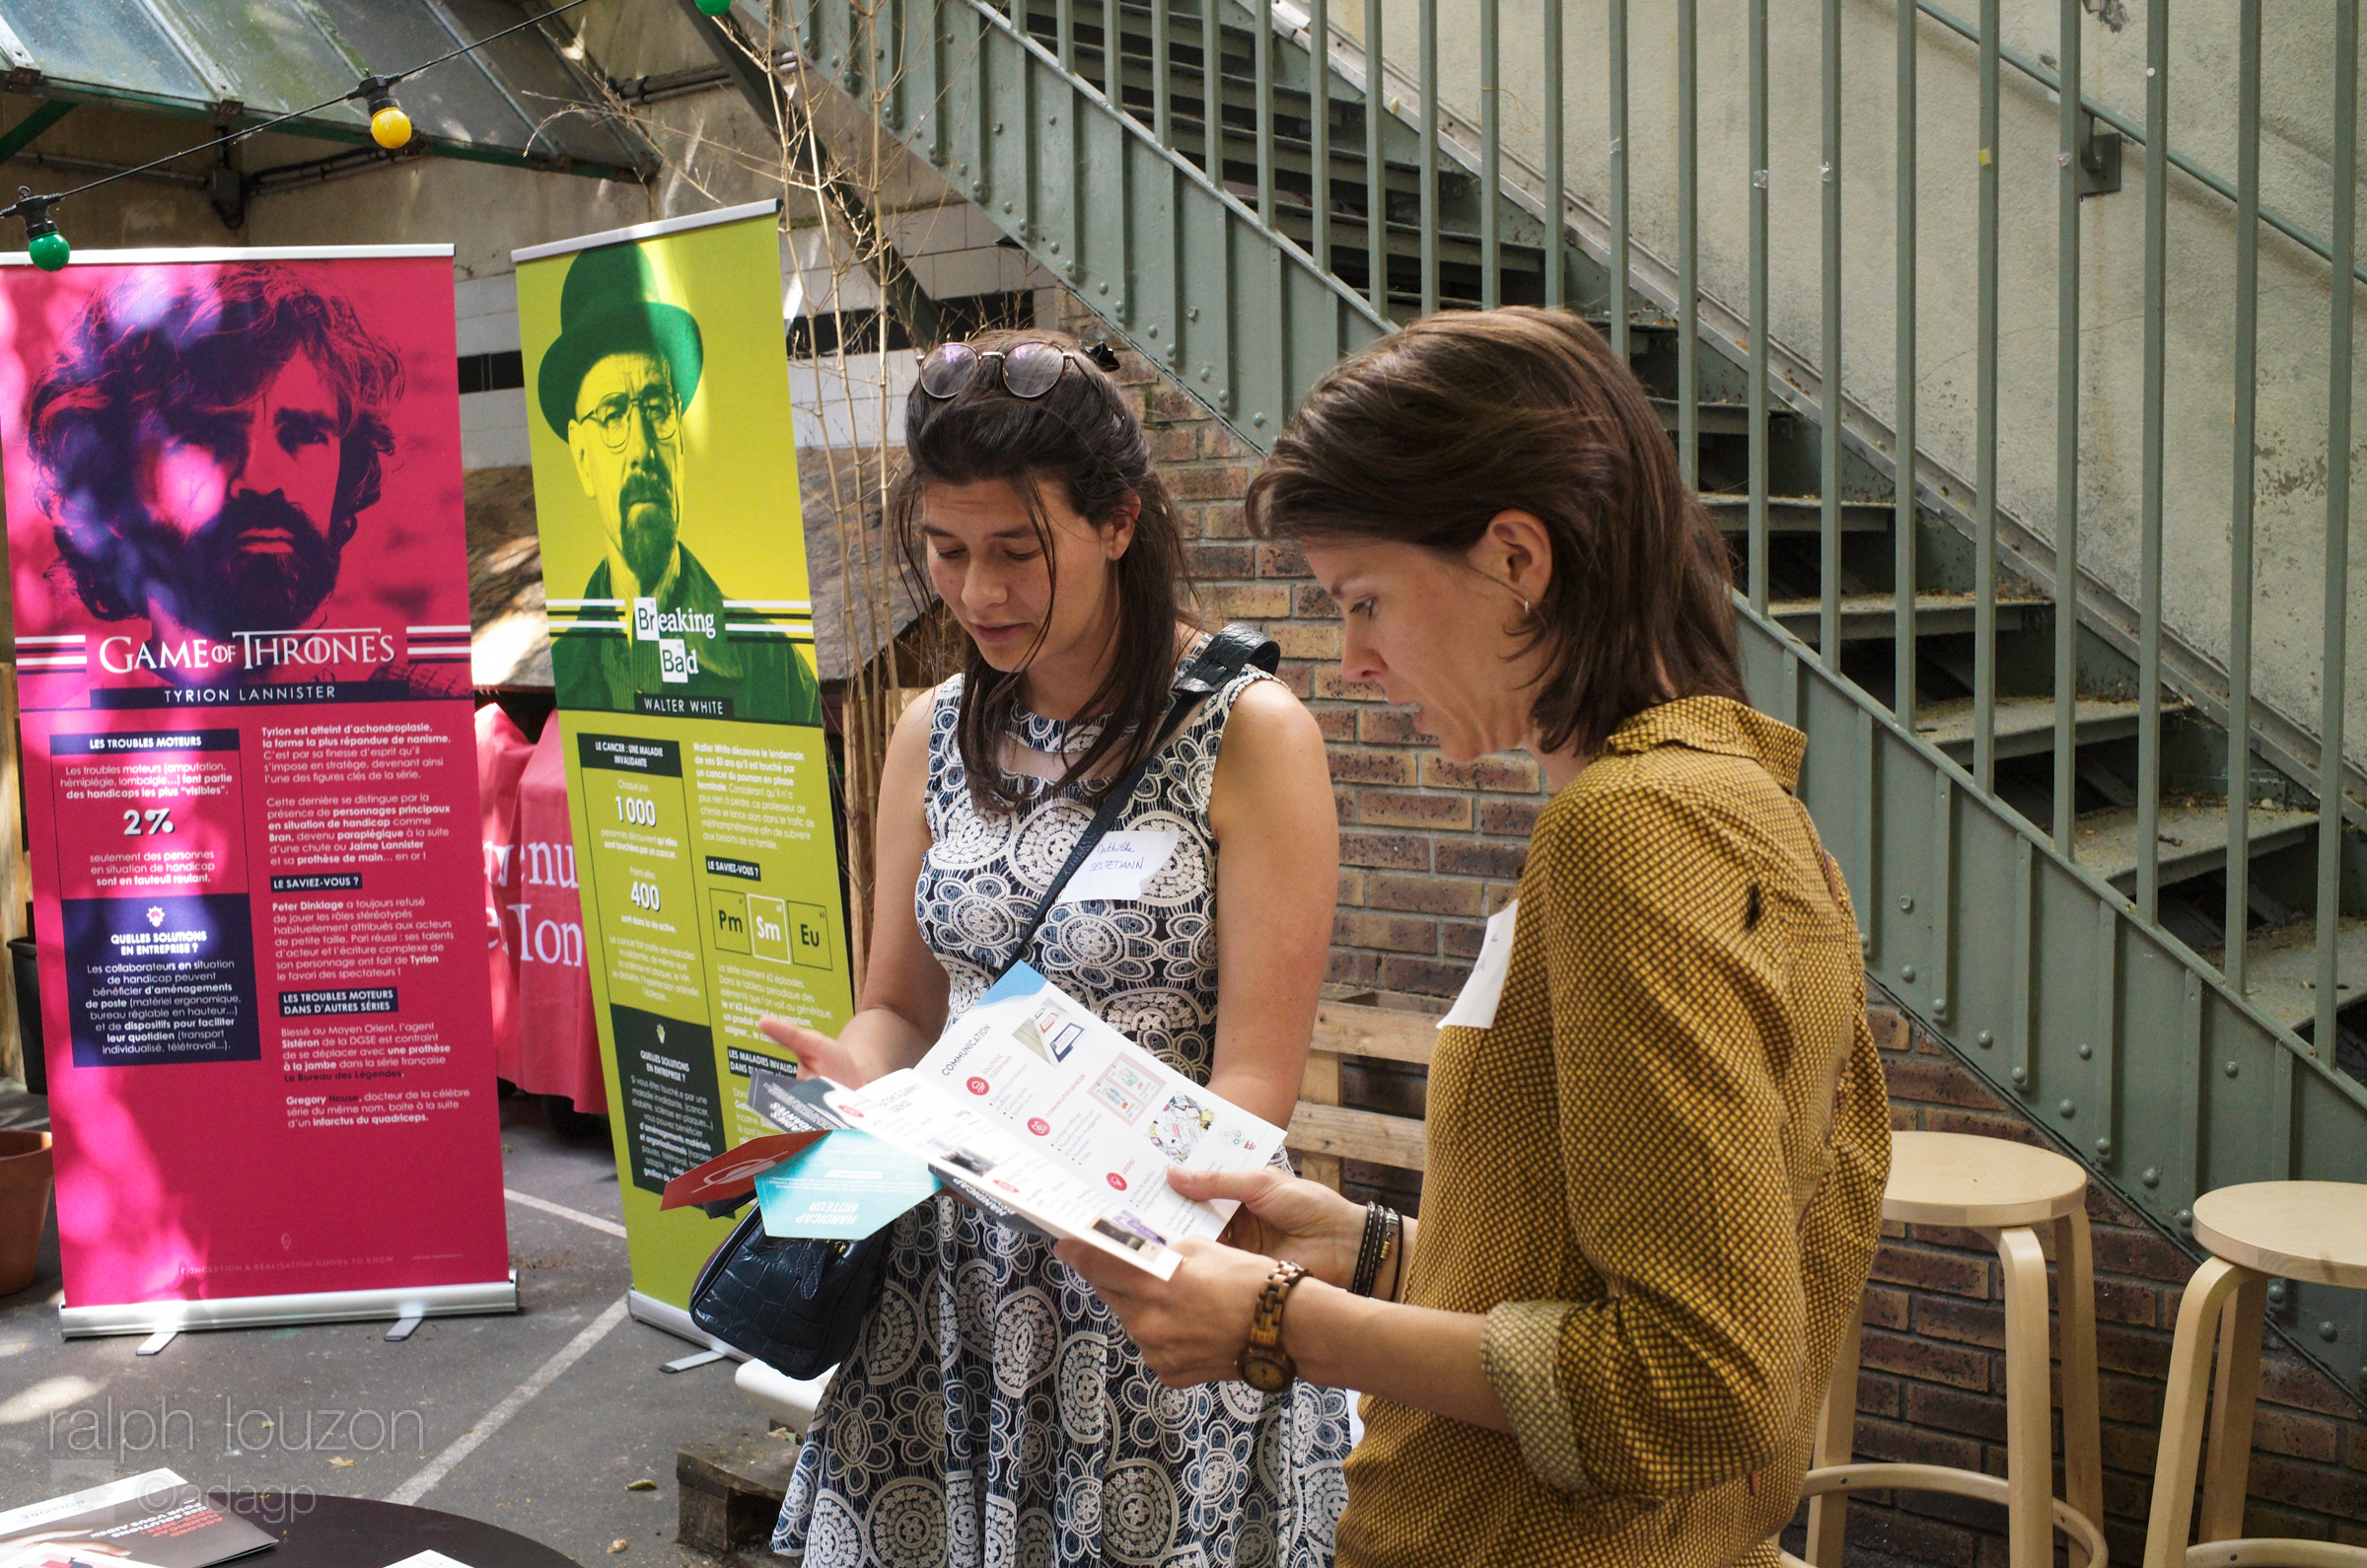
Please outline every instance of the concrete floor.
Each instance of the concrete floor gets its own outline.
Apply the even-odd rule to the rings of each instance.
[[[202,1485],[264,1486],[382,1498],[403,1487],[624,1296],[630,1277],[622,1239],[513,1200],[508,1206],[510,1245],[523,1307],[518,1316],[427,1319],[404,1344],[383,1343],[384,1323],[184,1333],[155,1358],[135,1358],[133,1337],[61,1342],[54,1322],[59,1286],[53,1230],[35,1285],[0,1302],[0,1509],[163,1466]],[[556,1548],[585,1565],[640,1562],[714,1568],[716,1558],[676,1545],[675,1452],[684,1443],[765,1423],[735,1390],[730,1361],[667,1376],[660,1365],[694,1348],[627,1318],[613,1326],[415,1500],[420,1505],[496,1524]],[[615,1223],[620,1218],[614,1166],[606,1140],[573,1144],[552,1134],[529,1100],[504,1104],[504,1175],[508,1188]],[[108,1451],[92,1447],[103,1428],[120,1435]],[[627,1490],[640,1477],[656,1481],[654,1490]]]

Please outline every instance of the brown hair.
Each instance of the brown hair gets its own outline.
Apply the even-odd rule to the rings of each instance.
[[[1117,600],[1113,659],[1109,675],[1080,710],[1080,716],[1108,715],[1100,736],[1064,770],[1059,786],[1100,775],[1122,776],[1151,744],[1174,682],[1176,636],[1188,587],[1180,526],[1173,503],[1153,466],[1147,438],[1125,395],[1071,338],[1055,331],[980,332],[968,341],[982,352],[1005,351],[1024,340],[1048,341],[1073,355],[1054,388],[1040,398],[1021,399],[1004,390],[1000,361],[984,364],[953,397],[938,400],[915,386],[905,410],[905,462],[890,492],[889,514],[919,602],[933,598],[920,530],[924,496],[931,485],[1003,479],[1022,497],[1043,551],[1050,592],[1058,594],[1054,545],[1041,486],[1056,485],[1070,508],[1097,528],[1107,527],[1127,496],[1140,499],[1131,543],[1111,568]],[[967,655],[957,736],[972,801],[981,812],[1017,810],[1028,798],[1002,776],[1001,742],[1018,697],[1023,671],[1004,673],[990,665],[972,642]]]
[[[1744,701],[1725,545],[1680,472],[1674,448],[1640,384],[1589,324],[1567,312],[1517,307],[1433,316],[1392,334],[1332,368],[1309,393],[1248,489],[1247,520],[1259,536],[1346,542],[1402,542],[1462,558],[1503,510],[1529,511],[1543,523],[1551,542],[1551,579],[1522,626],[1527,648],[1546,651],[1533,709],[1542,746],[1593,751],[1632,714],[1673,698],[1711,694]]]

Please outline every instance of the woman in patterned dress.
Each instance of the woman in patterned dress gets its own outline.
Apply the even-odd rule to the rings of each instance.
[[[1274,1123],[1290,1120],[1327,955],[1336,867],[1336,820],[1320,731],[1281,683],[1251,670],[1206,697],[1155,757],[1113,831],[1175,832],[1178,845],[1131,898],[1057,902],[1022,955],[1013,946],[1112,782],[1129,771],[1165,711],[1179,668],[1202,642],[1182,606],[1183,548],[1175,510],[1125,395],[1071,340],[1045,333],[996,333],[932,353],[906,410],[906,466],[891,499],[892,525],[970,642],[965,671],[905,710],[882,767],[875,928],[861,1009],[835,1038],[766,1020],[767,1033],[813,1072],[855,1086],[909,1064],[1019,956],[1172,1068]],[[1048,1247],[942,1195],[899,1218],[882,1294],[807,1433],[772,1545],[813,1568],[1147,1565],[1328,1565],[1349,1432],[1344,1395],[1309,1385],[1268,1397],[1238,1382],[1163,1390],[1108,1309]]]

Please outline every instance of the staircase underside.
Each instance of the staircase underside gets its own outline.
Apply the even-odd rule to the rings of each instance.
[[[1827,669],[1810,646],[1820,606],[1778,595],[1765,616],[1737,601],[1747,678],[1755,703],[1810,737],[1801,793],[1850,882],[1870,973],[2071,1153],[2188,1248],[2192,1197],[2220,1185],[2293,1177],[2367,1180],[2367,1088],[2335,1069],[2342,1043],[2302,1037],[2315,1002],[2308,921],[2282,917],[2255,933],[2247,995],[2229,988],[2214,958],[2132,908],[2137,823],[2100,758],[2134,733],[2137,704],[2106,693],[2080,701],[2073,717],[2081,779],[2106,796],[2083,807],[2073,860],[2060,856],[2009,787],[1985,794],[1971,779],[1972,706],[1935,692],[1904,730],[1849,658],[1892,635],[1896,603],[1889,589],[1842,595],[1843,670]],[[1332,136],[1334,273],[1309,256],[1308,55],[1287,26],[1273,36],[1278,129],[1275,144],[1276,225],[1265,226],[1243,195],[1243,146],[1258,108],[1234,78],[1255,17],[1226,0],[1225,138],[1211,174],[1196,78],[1197,10],[1177,12],[1174,149],[1152,136],[1147,41],[1126,40],[1125,114],[999,10],[978,0],[910,0],[870,20],[846,0],[813,0],[799,15],[804,57],[970,200],[1153,363],[1261,451],[1322,371],[1392,327],[1361,293],[1365,221],[1339,186],[1362,179],[1361,137]],[[1465,216],[1491,198],[1517,266],[1551,208],[1569,225],[1569,300],[1600,315],[1607,298],[1608,224],[1508,159],[1500,192],[1475,188],[1477,129],[1449,114],[1441,124],[1442,190]],[[1400,315],[1419,231],[1396,221],[1420,176],[1415,129],[1399,116],[1419,98],[1394,76],[1386,132],[1390,308]],[[1844,403],[1841,435],[1863,483],[1838,506],[1844,543],[1893,530],[1890,431]],[[2228,862],[2225,807],[2165,797],[2157,824],[2164,883],[2206,880]],[[1704,445],[1749,436],[1749,410],[1729,393],[1747,323],[1707,298],[1700,305],[1701,360],[1719,374],[1695,405]],[[2023,631],[2052,616],[2052,557],[2042,539],[2002,519],[2000,630]],[[2358,1386],[2367,1296],[2303,1287],[2294,1296],[2301,1319],[2338,1325],[2341,1350],[2294,1340],[2347,1386]],[[1640,250],[1631,254],[1640,355],[1664,352],[1673,331],[1675,269]],[[1926,463],[1916,492],[1923,533],[1961,554],[1970,534],[1970,486]],[[2009,765],[2052,750],[2052,701],[2006,696],[1994,715],[1998,755]],[[1813,429],[1824,396],[1813,364],[1771,341],[1773,414]],[[2257,867],[2314,834],[2315,814],[2272,803],[2254,807],[2246,852]],[[2125,659],[2134,618],[2098,584],[2080,585],[2082,644]],[[1918,636],[1938,639],[1934,670],[1960,669],[1946,643],[1971,631],[1972,601],[1917,587]],[[2204,660],[2171,649],[2165,678],[2198,723],[2225,714]],[[1792,493],[1767,500],[1771,539],[1818,534],[1823,500]],[[2307,737],[2268,716],[2259,752],[2295,778],[2316,758]],[[1704,466],[1704,504],[1730,535],[1748,529],[1749,501]],[[2367,919],[2344,919],[2338,946],[2342,982],[2367,987]],[[1362,104],[1362,57],[1339,39],[1328,99],[1335,108]],[[1449,271],[1479,259],[1468,233],[1440,239]],[[1148,11],[1127,7],[1125,28],[1149,30]],[[1678,428],[1683,411],[1664,397],[1663,423]],[[1099,7],[1076,13],[1098,39]]]

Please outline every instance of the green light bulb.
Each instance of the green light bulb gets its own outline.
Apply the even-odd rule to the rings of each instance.
[[[699,11],[709,17],[721,17],[731,12],[733,0],[696,0]]]
[[[31,259],[35,265],[45,271],[56,272],[67,265],[71,252],[70,243],[61,235],[53,231],[31,239],[28,248]]]

